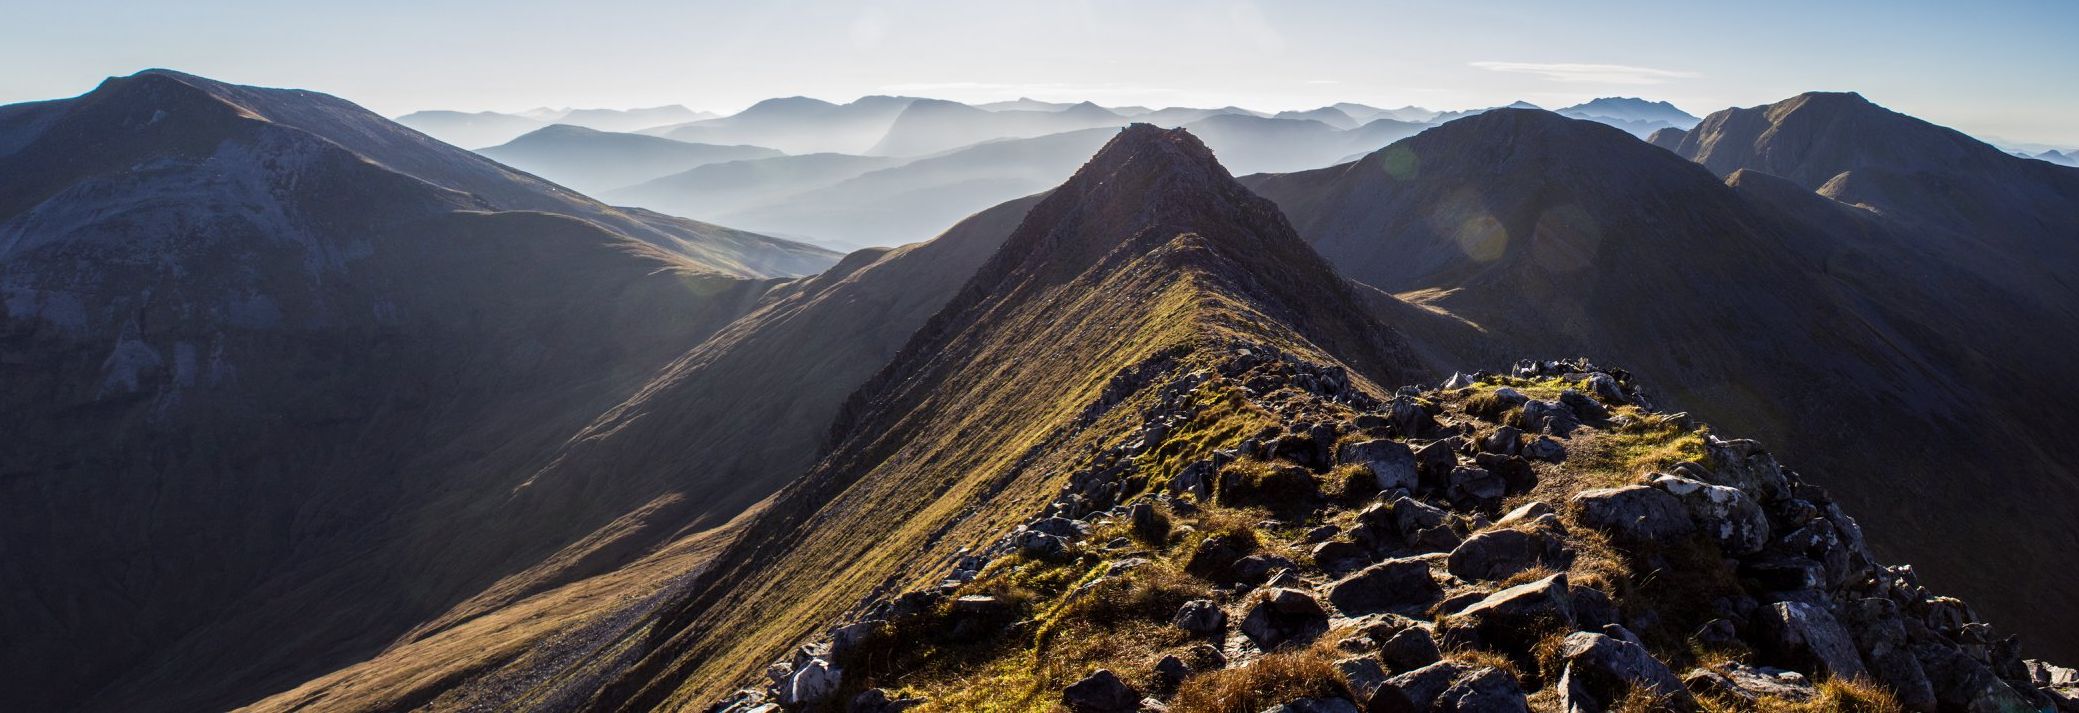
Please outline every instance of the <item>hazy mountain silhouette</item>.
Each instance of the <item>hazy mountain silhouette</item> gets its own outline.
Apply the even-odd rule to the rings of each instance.
[[[426,110],[395,117],[397,122],[453,145],[466,148],[479,148],[497,145],[549,125],[547,120],[486,111],[482,112],[464,112],[444,110]]]
[[[870,96],[842,105],[805,97],[778,98],[762,101],[735,115],[647,129],[641,132],[687,142],[726,145],[746,144],[773,148],[792,154],[825,153],[864,154],[885,136],[897,117],[915,99],[907,97]]]
[[[595,195],[714,163],[779,156],[780,151],[756,146],[720,146],[688,143],[641,134],[613,133],[559,123],[527,134],[501,145],[477,150],[481,154],[505,164],[586,193]]]
[[[1086,101],[1060,110],[984,110],[954,102],[938,100],[918,100],[911,103],[895,120],[884,137],[867,152],[874,155],[895,156],[914,156],[936,153],[991,140],[1029,138],[1084,129],[1124,125],[1126,119]]]

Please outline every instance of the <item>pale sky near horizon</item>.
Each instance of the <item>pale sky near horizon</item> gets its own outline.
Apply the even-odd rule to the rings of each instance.
[[[1808,90],[1852,90],[1891,108],[2001,142],[2079,146],[2079,0],[1994,0],[1963,7],[1926,0],[1828,2],[1765,0],[1691,7],[1666,2],[1358,2],[1346,0],[1042,0],[1037,2],[776,0],[601,0],[596,2],[404,0],[323,3],[199,0],[184,2],[0,0],[0,103],[78,95],[105,77],[160,66],[239,83],[306,88],[336,94],[390,116],[421,109],[520,110],[537,106],[626,107],[678,104],[727,114],[766,97],[802,95],[843,102],[866,94],[907,94],[976,102],[1020,97],[1158,106],[1242,106],[1264,110],[1303,109],[1339,101],[1452,109],[1498,105],[1521,98],[1550,108],[1612,94],[1663,99],[1695,114],[1774,101]]]

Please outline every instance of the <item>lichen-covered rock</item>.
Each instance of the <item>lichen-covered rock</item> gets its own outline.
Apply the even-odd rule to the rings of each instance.
[[[1758,552],[1767,544],[1770,534],[1770,524],[1762,507],[1737,488],[1714,485],[1674,475],[1660,475],[1654,479],[1653,486],[1674,495],[1687,510],[1695,527],[1717,543],[1726,555],[1742,556]]]
[[[825,660],[816,657],[795,670],[786,688],[782,689],[779,702],[781,706],[792,710],[828,702],[837,694],[842,681],[842,671]]]
[[[1438,662],[1391,678],[1374,690],[1367,702],[1366,709],[1372,713],[1420,713],[1428,710],[1466,669],[1453,662]]]

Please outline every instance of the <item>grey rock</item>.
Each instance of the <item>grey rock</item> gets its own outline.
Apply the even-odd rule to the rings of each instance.
[[[1560,647],[1559,658],[1567,663],[1564,675],[1569,685],[1561,691],[1570,698],[1584,694],[1592,701],[1579,704],[1586,710],[1600,710],[1613,706],[1633,690],[1641,690],[1659,698],[1663,708],[1675,711],[1695,711],[1698,707],[1695,699],[1676,675],[1646,650],[1628,631],[1616,626],[1617,636],[1588,632],[1578,632],[1568,635]],[[1577,704],[1570,700],[1567,707],[1571,710]]]
[[[1178,611],[1173,618],[1173,624],[1186,631],[1196,634],[1212,634],[1224,630],[1226,623],[1226,614],[1214,601],[1205,599],[1188,601]]]
[[[1535,528],[1510,529],[1504,528],[1484,531],[1467,538],[1450,552],[1447,568],[1455,576],[1468,581],[1487,581],[1504,579],[1542,564],[1563,570],[1566,557],[1563,541],[1551,534]]]
[[[1535,432],[1548,432],[1565,438],[1580,425],[1580,420],[1572,410],[1559,401],[1545,401],[1531,400],[1523,405],[1523,420],[1527,428]]]
[[[1521,452],[1523,440],[1523,431],[1512,426],[1503,426],[1496,429],[1481,440],[1480,445],[1483,452],[1507,455],[1515,455]]]
[[[1491,667],[1484,667],[1461,675],[1451,686],[1438,696],[1434,704],[1435,710],[1446,713],[1529,713],[1526,695],[1514,677],[1504,670]]]
[[[1947,642],[1931,642],[1914,645],[1911,652],[1920,662],[1932,686],[1941,709],[1985,713],[2034,710],[2027,697],[2002,680],[1987,666]]]
[[[1108,670],[1100,669],[1089,676],[1067,687],[1062,694],[1062,704],[1075,713],[1135,713],[1139,710],[1141,695]]]
[[[1566,573],[1560,573],[1543,579],[1499,591],[1455,614],[1439,629],[1446,645],[1478,643],[1513,651],[1527,652],[1546,632],[1570,630],[1576,625]]]
[[[1378,489],[1383,492],[1390,492],[1398,488],[1413,491],[1419,487],[1419,477],[1414,452],[1404,444],[1386,438],[1345,444],[1338,449],[1337,460],[1344,464],[1356,464],[1365,467],[1373,476]]]
[[[1674,475],[1660,475],[1654,479],[1653,485],[1677,497],[1686,509],[1697,528],[1717,542],[1725,554],[1738,557],[1758,552],[1767,544],[1770,534],[1770,524],[1762,507],[1737,488],[1715,485]]]
[[[1542,501],[1531,501],[1510,511],[1497,520],[1495,526],[1508,527],[1538,519],[1542,516],[1556,514],[1556,510],[1550,505]]]
[[[1663,490],[1642,484],[1616,488],[1589,490],[1577,494],[1570,500],[1579,511],[1581,522],[1624,542],[1665,542],[1690,535],[1693,531],[1693,525],[1686,509],[1679,499]]]
[[[1259,597],[1249,609],[1240,627],[1242,633],[1261,650],[1271,651],[1289,643],[1306,643],[1327,632],[1329,616],[1327,612],[1311,594],[1295,589],[1273,589]]]
[[[1851,677],[1865,675],[1866,671],[1852,638],[1836,619],[1822,607],[1798,602],[1779,602],[1757,611],[1755,626],[1755,646],[1763,661],[1827,677]]]
[[[1359,700],[1369,700],[1379,687],[1385,684],[1388,674],[1378,659],[1367,656],[1343,658],[1336,662],[1336,667],[1350,687],[1351,692],[1357,696]]]
[[[1797,672],[1768,667],[1755,667],[1729,661],[1714,668],[1696,668],[1683,676],[1684,685],[1695,694],[1727,698],[1752,705],[1767,697],[1794,702],[1810,701],[1816,693],[1810,679]]]
[[[1392,677],[1374,691],[1365,707],[1372,713],[1418,713],[1428,710],[1466,669],[1452,662],[1442,661]]]
[[[825,660],[816,657],[794,672],[786,688],[782,690],[779,703],[785,708],[794,709],[823,703],[832,699],[838,691],[842,681],[842,671]]]
[[[1553,463],[1558,463],[1564,461],[1567,455],[1564,445],[1549,437],[1540,436],[1523,447],[1522,454],[1525,458]]]
[[[1558,400],[1578,417],[1585,420],[1600,420],[1609,417],[1609,411],[1602,403],[1578,390],[1570,388],[1562,391]]]
[[[1378,653],[1380,659],[1389,670],[1396,672],[1406,672],[1436,663],[1442,659],[1442,654],[1429,630],[1412,626],[1393,635],[1380,645]]]
[[[1476,506],[1497,503],[1507,492],[1507,480],[1483,467],[1460,466],[1452,469],[1447,477],[1446,496],[1454,503]]]
[[[1442,597],[1443,590],[1431,573],[1427,562],[1416,559],[1395,559],[1374,564],[1330,585],[1328,591],[1329,601],[1346,614],[1363,614],[1388,611],[1421,611]]]

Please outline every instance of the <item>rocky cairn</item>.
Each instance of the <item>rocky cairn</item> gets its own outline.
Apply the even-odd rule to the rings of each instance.
[[[769,667],[767,684],[717,701],[709,711],[888,711],[995,707],[1099,713],[1178,710],[1311,712],[1752,710],[2079,711],[2079,671],[2023,658],[2019,638],[1998,632],[1963,603],[1920,587],[1912,568],[1875,562],[1857,525],[1829,496],[1751,441],[1721,439],[1683,414],[1659,414],[1627,373],[1582,361],[1523,361],[1508,372],[1460,374],[1433,388],[1405,387],[1383,401],[1356,388],[1342,369],[1307,362],[1262,345],[1228,343],[1209,364],[1167,364],[1126,375],[1107,398],[1146,391],[1140,427],[1090,455],[1045,510],[996,540],[938,564],[941,582],[918,590],[878,592],[825,636]]]

